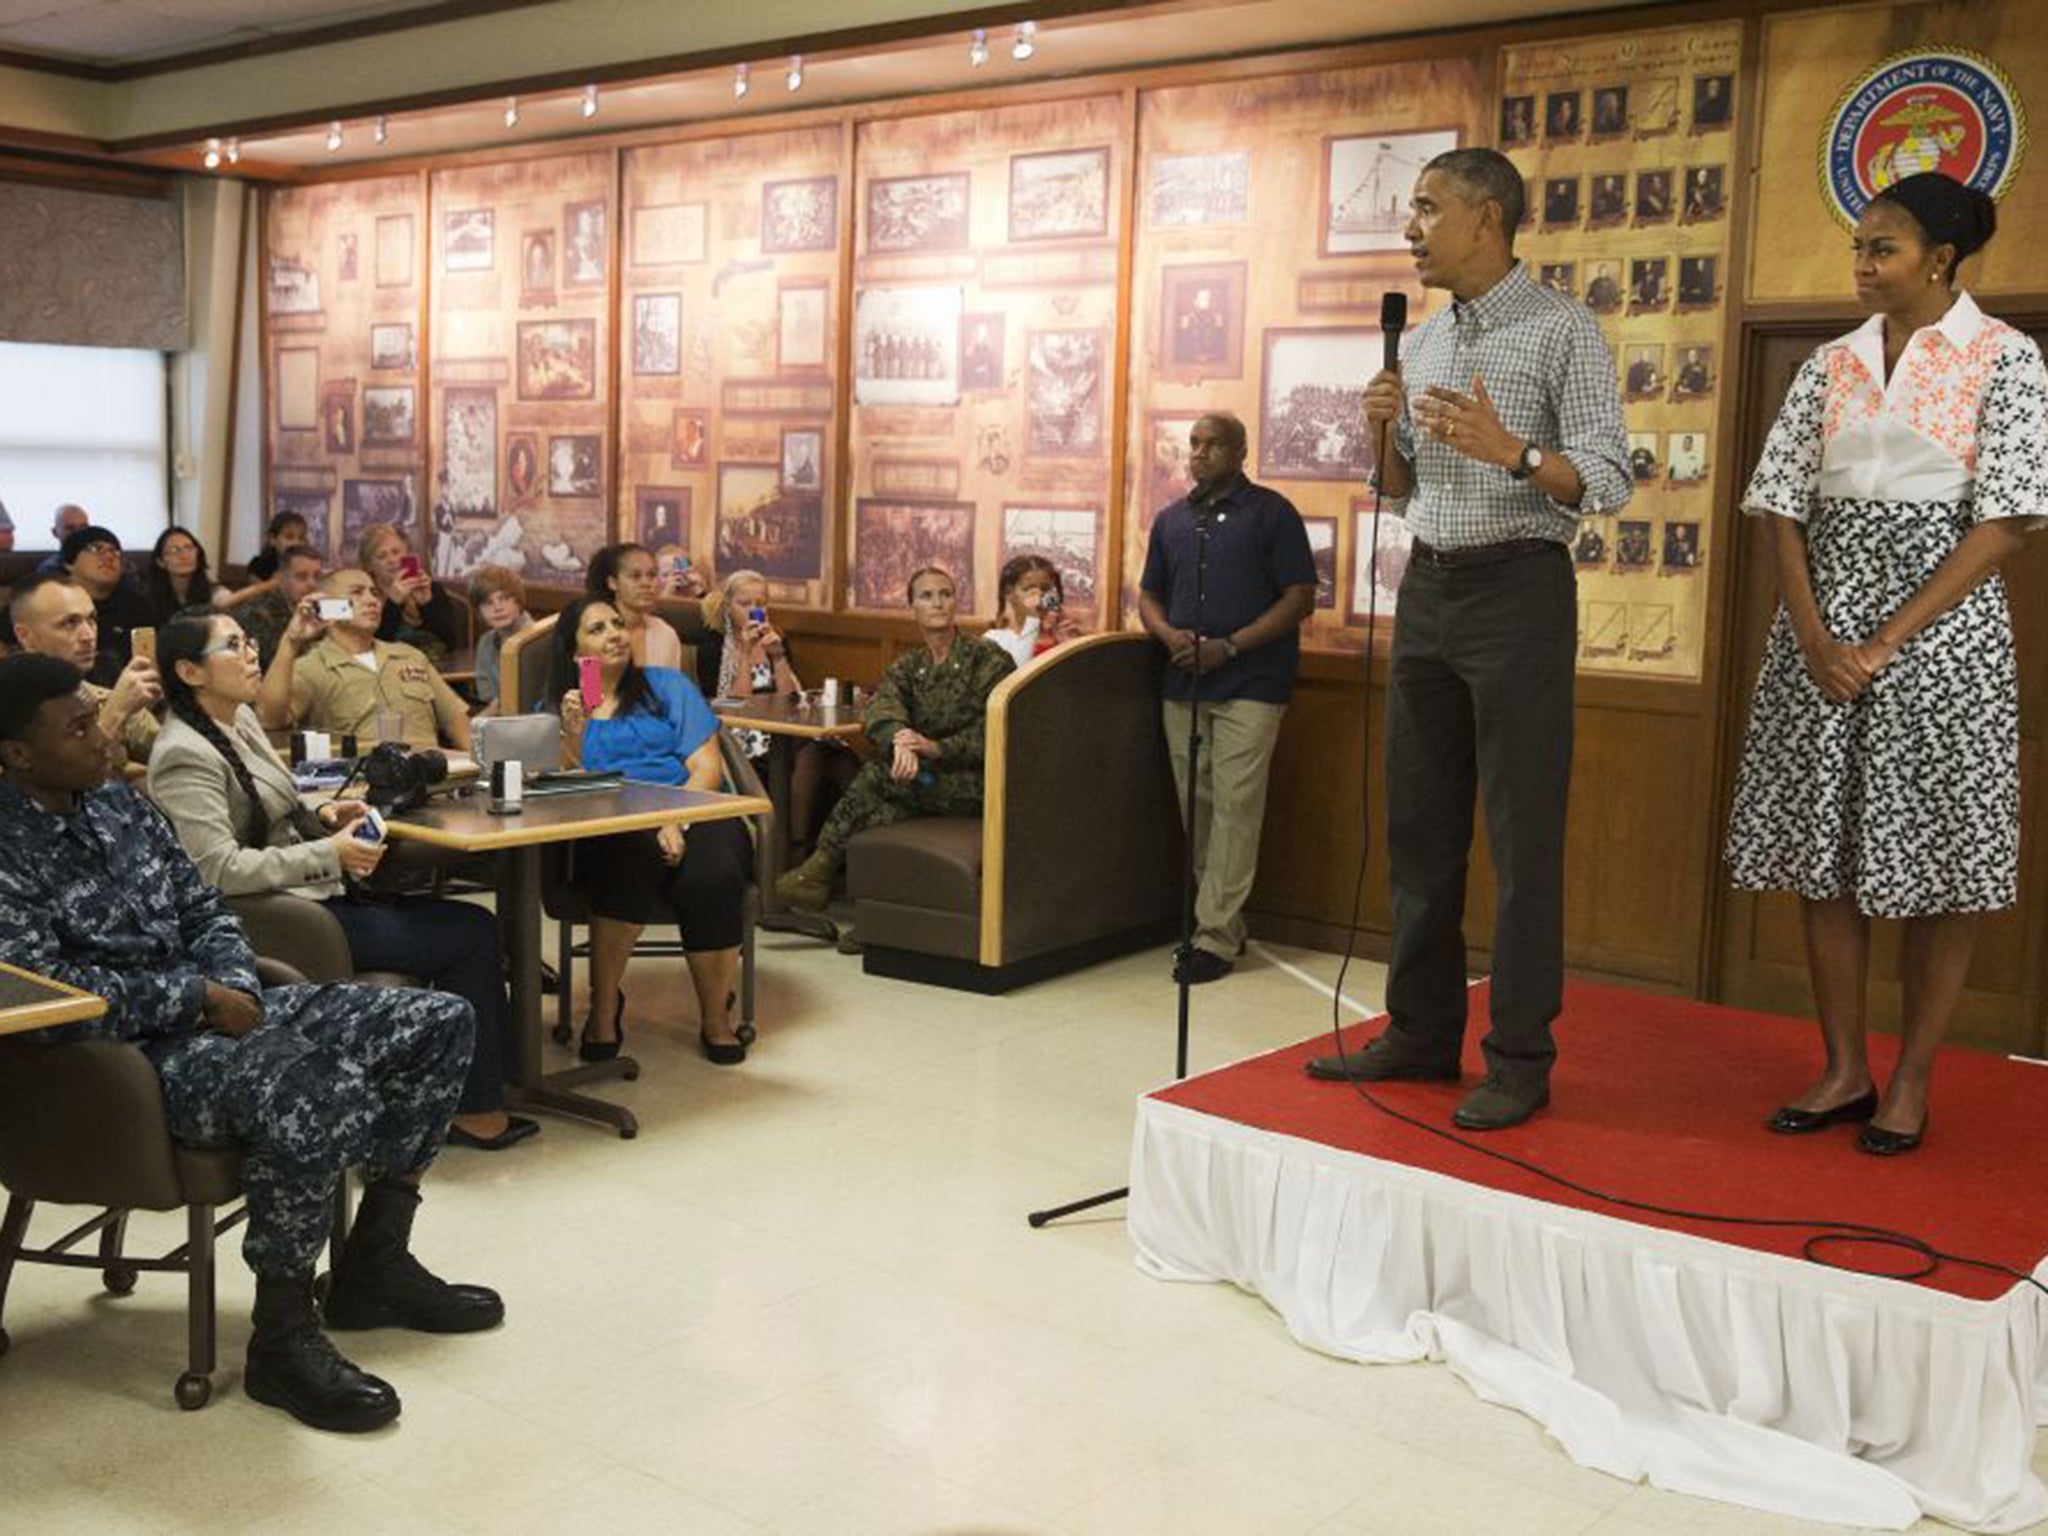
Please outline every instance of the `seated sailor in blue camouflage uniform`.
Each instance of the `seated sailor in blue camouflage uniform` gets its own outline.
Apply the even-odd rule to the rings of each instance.
[[[338,1180],[346,1166],[360,1165],[366,1186],[357,1221],[331,1276],[324,1319],[332,1330],[393,1326],[432,1332],[467,1332],[496,1326],[504,1309],[495,1291],[438,1280],[409,1252],[418,1181],[445,1137],[473,1046],[474,1012],[464,999],[434,992],[341,985],[261,988],[245,933],[217,890],[205,884],[161,814],[123,782],[108,782],[112,751],[79,670],[58,658],[23,653],[0,660],[0,959],[100,995],[108,1005],[102,1018],[43,1032],[50,1042],[97,1036],[134,1041],[157,1067],[173,1137],[193,1145],[239,1144],[245,1152],[248,1218],[243,1252],[258,1281],[244,1383],[249,1395],[324,1430],[365,1431],[391,1421],[401,1406],[391,1386],[349,1363],[325,1337],[314,1310],[314,1264],[327,1235]]]

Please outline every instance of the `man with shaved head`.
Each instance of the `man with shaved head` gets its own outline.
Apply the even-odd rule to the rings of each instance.
[[[34,574],[16,586],[8,603],[8,616],[18,650],[64,660],[89,675],[98,660],[98,627],[94,602],[86,590],[62,573],[54,575]],[[111,687],[89,682],[83,685],[97,705],[101,730],[125,764],[145,768],[159,728],[155,711],[162,699],[160,679],[153,660],[135,656],[115,674]]]

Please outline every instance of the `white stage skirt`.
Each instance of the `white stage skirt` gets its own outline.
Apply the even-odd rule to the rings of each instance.
[[[1440,1174],[1256,1128],[1147,1097],[1138,1101],[1128,1220],[1141,1270],[1162,1280],[1231,1282],[1271,1304],[1301,1344],[1366,1364],[1442,1360],[1483,1399],[1527,1413],[1581,1465],[1666,1489],[1808,1519],[1901,1529],[1925,1514],[1971,1531],[2012,1532],[2048,1516],[2048,1492],[2029,1467],[2037,1425],[2048,1421],[2048,1298],[2027,1286],[1985,1303],[1907,1283],[1875,1279],[1485,1188]]]

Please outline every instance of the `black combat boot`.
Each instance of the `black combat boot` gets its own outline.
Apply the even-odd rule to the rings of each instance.
[[[350,1237],[333,1271],[325,1305],[326,1323],[335,1330],[401,1327],[429,1333],[458,1333],[485,1330],[503,1320],[503,1302],[496,1292],[483,1286],[451,1284],[431,1274],[409,1251],[411,1225],[421,1198],[415,1186],[397,1179],[381,1179],[367,1187]]]
[[[391,1385],[359,1369],[339,1353],[321,1330],[314,1310],[311,1274],[286,1278],[258,1276],[252,1335],[245,1360],[244,1389],[250,1399],[281,1408],[313,1428],[350,1433],[374,1430],[397,1418],[402,1404]]]

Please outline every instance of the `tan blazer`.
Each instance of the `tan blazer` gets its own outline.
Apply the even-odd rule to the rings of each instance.
[[[303,807],[288,768],[270,747],[253,708],[244,705],[225,734],[239,748],[271,821],[265,847],[245,846],[253,822],[249,802],[232,767],[204,736],[168,711],[149,761],[148,792],[166,816],[203,878],[229,896],[284,891],[322,900],[342,895],[340,860],[317,818]]]

